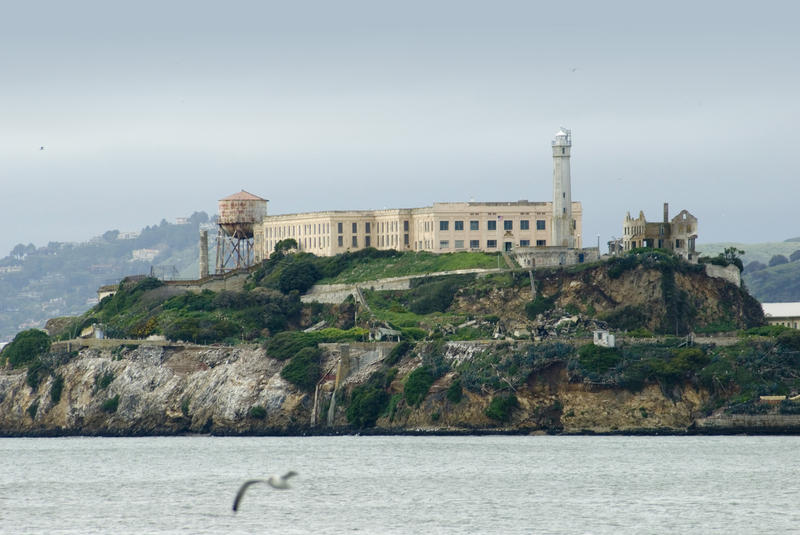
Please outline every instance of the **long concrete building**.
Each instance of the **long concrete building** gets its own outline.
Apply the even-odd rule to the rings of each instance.
[[[254,228],[255,261],[267,259],[279,241],[291,238],[297,241],[299,249],[320,256],[329,256],[370,247],[406,251],[427,251],[437,253],[464,251],[512,251],[518,248],[543,248],[547,247],[580,248],[582,231],[582,203],[571,201],[570,164],[571,132],[562,128],[556,135],[552,143],[554,163],[553,172],[553,201],[533,202],[526,200],[507,202],[438,202],[422,208],[313,212],[265,216]]]

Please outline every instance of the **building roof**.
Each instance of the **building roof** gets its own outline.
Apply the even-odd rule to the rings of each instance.
[[[223,201],[236,200],[241,200],[266,201],[266,199],[261,198],[248,192],[242,189],[240,192],[234,194],[219,200]]]
[[[800,317],[800,302],[786,302],[784,303],[762,303],[762,308],[766,317],[779,318]]]

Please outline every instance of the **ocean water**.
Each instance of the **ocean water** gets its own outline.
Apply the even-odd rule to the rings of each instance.
[[[0,530],[3,534],[174,533],[504,533],[580,534],[661,533],[699,534],[800,533],[800,437],[577,437],[539,436],[434,437],[344,437],[248,437],[64,438],[0,439]],[[298,472],[291,489],[282,492],[260,484],[249,489],[237,513],[231,510],[236,489],[245,480],[290,470]]]

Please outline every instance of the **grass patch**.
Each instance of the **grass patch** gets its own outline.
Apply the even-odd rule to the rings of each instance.
[[[460,252],[455,253],[437,254],[426,252],[404,252],[388,258],[373,258],[366,262],[358,263],[349,267],[334,277],[323,278],[319,283],[326,284],[353,283],[392,277],[398,277],[445,271],[451,271],[465,269],[490,269],[498,267],[498,255],[486,253]]]
[[[119,400],[120,396],[118,394],[113,397],[106,400],[102,403],[101,408],[104,412],[110,413],[114,413],[117,411],[119,404]]]
[[[514,394],[494,396],[485,411],[486,416],[494,420],[502,422],[508,422],[511,418],[513,410],[519,406],[518,400]]]
[[[298,351],[283,368],[280,373],[281,377],[298,387],[307,391],[313,391],[322,374],[321,361],[321,357],[322,351],[316,347],[305,347]]]
[[[425,366],[414,369],[408,376],[404,388],[404,396],[409,405],[418,407],[427,394],[435,379],[431,369]]]
[[[259,405],[255,405],[250,408],[248,414],[250,418],[262,420],[266,418],[267,412],[265,408]]]

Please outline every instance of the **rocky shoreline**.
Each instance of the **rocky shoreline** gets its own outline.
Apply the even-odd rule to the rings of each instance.
[[[279,372],[286,363],[270,358],[259,346],[211,347],[126,347],[87,349],[55,368],[53,374],[34,388],[27,383],[24,370],[0,370],[0,437],[111,436],[115,437],[204,435],[227,436],[437,435],[659,435],[800,434],[800,415],[717,415],[707,418],[701,411],[710,394],[695,386],[683,385],[666,395],[656,384],[635,392],[570,381],[563,366],[553,366],[534,374],[516,393],[519,405],[508,422],[496,422],[485,415],[492,396],[488,393],[464,392],[464,399],[454,404],[445,396],[454,374],[438,378],[421,404],[378,417],[374,427],[360,429],[349,425],[342,401],[348,391],[362,383],[383,364],[394,343],[325,344],[323,368],[338,371],[323,378],[315,392],[304,392],[282,378]],[[397,376],[388,387],[389,393],[402,393],[402,379],[421,364],[417,356],[398,362]],[[460,342],[449,344],[446,356],[454,361],[472,358],[476,344]],[[56,376],[63,379],[63,392],[54,400]],[[331,414],[326,414],[335,391],[338,401]]]

